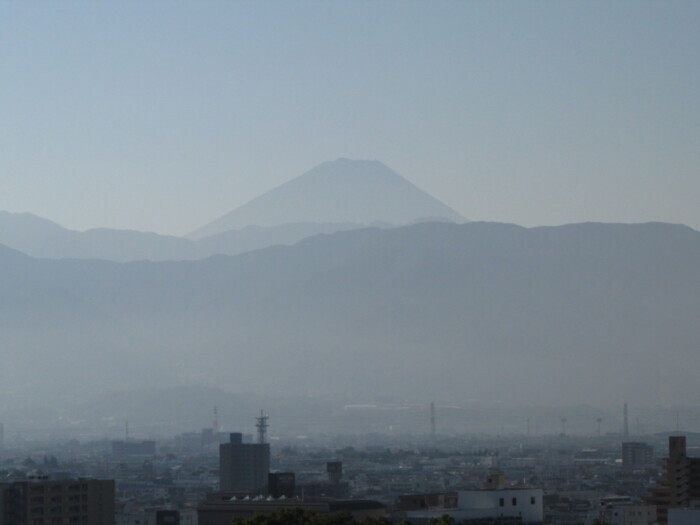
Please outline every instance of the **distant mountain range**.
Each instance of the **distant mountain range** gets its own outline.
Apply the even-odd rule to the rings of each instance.
[[[101,228],[81,232],[67,229],[49,220],[27,213],[17,214],[0,211],[0,243],[32,256],[42,258],[102,259],[121,262],[145,260],[156,261],[200,259],[220,254],[232,255],[275,245],[286,245],[293,244],[307,237],[365,227],[360,224],[326,223],[322,224],[302,223],[265,227],[250,226],[239,230],[232,230],[198,240],[191,240],[183,238],[136,231]]]
[[[219,254],[232,255],[276,245],[289,245],[311,236],[367,227],[389,227],[430,220],[465,221],[462,217],[379,162],[341,159],[321,164],[312,170],[264,194],[227,215],[197,230],[185,238],[133,231],[99,228],[80,232],[66,229],[55,223],[32,214],[0,212],[0,243],[35,257],[54,258],[102,259],[123,262],[145,260],[155,261],[200,259]]]
[[[353,160],[342,158],[332,162],[325,162],[300,176],[269,191],[214,221],[190,233],[187,238],[198,239],[230,230],[254,226],[276,226],[293,223],[356,223],[367,225],[377,222],[399,225],[404,225],[424,220],[445,220],[455,222],[466,221],[461,215],[414,185],[379,161]]]
[[[385,396],[401,399],[471,402],[557,404],[681,403],[700,394],[696,373],[700,343],[700,233],[684,226],[664,224],[584,224],[529,229],[507,224],[479,223],[426,223],[389,229],[367,228],[308,238],[292,246],[277,246],[233,256],[220,256],[197,261],[116,263],[107,261],[37,259],[0,247],[0,329],[4,359],[0,372],[0,407],[29,398],[62,399],[115,389],[200,384],[241,392],[307,396],[344,395],[370,400]]]

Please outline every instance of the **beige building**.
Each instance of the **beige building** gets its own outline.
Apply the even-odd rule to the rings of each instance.
[[[653,525],[657,524],[657,510],[655,506],[651,505],[613,505],[601,510],[599,519],[607,525]]]

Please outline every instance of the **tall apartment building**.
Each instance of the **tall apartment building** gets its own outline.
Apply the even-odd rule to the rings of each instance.
[[[648,503],[656,505],[658,522],[662,525],[668,523],[668,509],[687,508],[693,500],[700,500],[700,458],[691,458],[686,455],[686,436],[669,436],[669,454],[665,461],[665,471],[647,498]]]
[[[653,465],[654,459],[652,446],[641,442],[622,442],[622,465],[624,470],[629,471],[648,467]]]
[[[268,476],[270,468],[270,445],[266,443],[247,444],[242,442],[242,433],[231,433],[229,443],[221,444],[219,448],[220,478],[220,490],[224,492],[230,492],[254,494],[262,494],[267,492]]]
[[[52,525],[56,524],[113,525],[115,521],[115,484],[113,480],[102,480],[78,478],[66,480],[50,480],[44,479],[0,484],[0,525]]]

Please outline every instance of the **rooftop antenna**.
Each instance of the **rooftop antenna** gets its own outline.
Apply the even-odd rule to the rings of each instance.
[[[213,432],[215,436],[218,436],[219,432],[219,431],[218,411],[216,406],[214,406],[213,411]]]
[[[268,426],[268,416],[264,415],[262,408],[260,412],[260,417],[256,418],[257,422],[256,425],[258,433],[258,444],[264,444],[266,440],[266,435]]]
[[[434,442],[436,439],[436,431],[435,410],[435,406],[434,402],[430,402],[430,413],[431,435],[431,440]]]
[[[563,417],[565,418],[561,418],[562,428],[562,435],[566,435],[566,428],[567,418]]]
[[[679,411],[677,410],[675,415],[676,423],[676,432],[679,432]]]
[[[623,436],[626,441],[629,439],[629,434],[628,413],[628,408],[627,403],[624,403],[623,410]]]

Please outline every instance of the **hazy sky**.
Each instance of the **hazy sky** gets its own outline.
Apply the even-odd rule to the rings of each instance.
[[[145,2],[0,2],[0,210],[29,211],[76,230],[102,226],[184,234],[321,162],[341,157],[380,160],[469,218],[532,225],[587,221],[668,221],[700,226],[700,1],[407,2],[370,1],[334,2]]]

